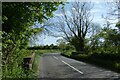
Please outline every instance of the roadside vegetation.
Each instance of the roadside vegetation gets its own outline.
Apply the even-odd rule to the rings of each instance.
[[[113,70],[117,72],[120,72],[120,17],[119,13],[120,9],[120,0],[117,0],[117,1],[110,3],[111,7],[109,7],[111,11],[110,12],[109,11],[107,16],[103,16],[103,19],[105,19],[105,22],[102,23],[105,25],[101,25],[97,23],[93,23],[91,17],[90,18],[91,14],[90,12],[92,9],[92,5],[91,3],[83,2],[75,2],[71,4],[72,9],[68,11],[70,11],[70,15],[68,14],[67,13],[65,9],[61,10],[62,18],[61,16],[57,16],[59,17],[59,20],[56,25],[59,27],[53,27],[60,32],[61,32],[61,34],[59,35],[59,34],[57,35],[62,37],[65,42],[67,42],[73,46],[75,51],[70,53],[70,51],[63,52],[62,55],[79,60],[87,62],[104,67],[105,68]],[[118,20],[118,22],[114,23],[114,26],[113,23],[109,21],[113,18],[116,20]],[[117,12],[115,11],[118,11],[118,14],[116,14]],[[63,34],[65,35],[63,36],[60,35]],[[67,25],[64,27],[62,26]],[[110,8],[113,7],[115,8]]]
[[[118,72],[120,72],[120,36],[119,31],[116,30],[118,29],[103,28],[105,29],[100,30],[102,31],[98,33],[91,38],[90,37],[87,41],[89,42],[87,43],[86,44],[84,49],[87,51],[81,52],[70,52],[72,53],[68,52],[70,51],[62,53],[62,55],[66,56],[67,57],[72,58],[83,61],[97,65],[105,68],[108,69]],[[103,41],[99,40],[102,39],[101,38],[105,40]],[[118,28],[119,30],[119,27]],[[90,42],[92,43],[89,43]]]
[[[112,8],[109,17],[105,17],[105,25],[102,26],[98,23],[96,23],[92,22],[92,18],[91,13],[90,15],[93,6],[92,3],[84,2],[64,3],[66,2],[12,2],[3,2],[2,5],[2,31],[0,31],[1,36],[2,40],[2,78],[6,79],[7,78],[32,78],[37,77],[37,73],[39,65],[39,61],[40,57],[43,53],[56,52],[61,52],[64,56],[87,62],[107,68],[115,71],[120,72],[120,21],[119,19],[120,15],[116,14],[116,13],[120,11],[120,0],[116,0],[119,2],[114,3]],[[40,34],[44,33],[44,31],[49,31],[45,33],[48,33],[52,35],[52,36],[57,37],[55,36],[62,38],[57,41],[57,45],[50,44],[52,45],[36,46],[30,47],[29,43],[30,44],[34,43],[36,39]],[[33,64],[33,69],[28,71],[24,70],[23,65],[23,58],[31,55],[34,51],[35,55],[35,56]],[[61,5],[59,12],[62,16],[54,16],[53,12],[57,10],[59,5]],[[112,17],[114,17],[119,21],[113,24],[112,26],[109,20],[110,17]],[[65,4],[70,5],[71,9],[69,10],[69,14],[65,11],[68,11],[64,7]],[[56,20],[51,20],[54,19]]]
[[[118,29],[105,28],[101,29],[101,31],[90,38],[87,38],[84,49],[86,51],[75,51],[70,53],[70,51],[67,51],[61,54],[67,57],[76,59],[82,61],[93,64],[99,66],[103,67],[104,68],[112,70],[120,73],[120,32],[119,34],[120,23],[118,26],[118,22],[115,27]],[[105,41],[101,41],[101,39],[103,40]]]
[[[33,65],[33,74],[32,78],[37,78],[39,74],[39,67],[41,56],[43,53],[42,54],[41,50],[32,50],[35,54],[34,61],[32,67]]]
[[[2,40],[2,74],[2,78],[6,79],[7,78],[30,78],[34,76],[33,73],[35,71],[27,71],[27,74],[23,67],[23,58],[31,55],[32,51],[27,49],[28,45],[29,47],[28,43],[35,42],[31,40],[35,40],[35,36],[41,33],[43,30],[42,26],[35,28],[37,27],[33,27],[37,24],[35,23],[43,23],[50,18],[53,17],[53,13],[52,12],[57,10],[59,5],[63,3],[57,2],[50,2],[46,3],[42,2],[2,2],[2,31],[0,31]],[[36,54],[36,59],[38,59],[38,54]],[[36,62],[34,62],[34,65],[36,65]]]

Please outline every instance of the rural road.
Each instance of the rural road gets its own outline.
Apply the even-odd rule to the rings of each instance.
[[[79,61],[73,59],[67,58],[63,56],[62,56],[58,53],[48,53],[50,54],[46,53],[48,54],[43,54],[41,57],[40,63],[39,78],[119,78],[114,80],[120,80],[120,74],[119,74],[115,72],[110,71],[105,69],[103,69],[99,67],[99,68],[95,66]]]

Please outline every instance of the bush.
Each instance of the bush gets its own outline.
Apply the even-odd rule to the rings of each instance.
[[[95,53],[90,55],[92,56],[90,57],[97,58],[107,60],[111,60],[109,61],[116,60],[114,61],[119,60],[120,60],[120,54],[116,54],[106,53]]]
[[[21,51],[18,50],[17,52],[17,50],[14,52],[18,54],[16,55],[12,55],[8,58],[11,60],[7,61],[7,64],[3,64],[2,67],[2,77],[5,78],[24,78],[28,77],[26,73],[25,72],[25,71],[22,66],[23,62],[23,58],[31,54],[27,54],[31,52],[27,50],[19,50]],[[30,76],[32,74],[30,70],[28,73]]]

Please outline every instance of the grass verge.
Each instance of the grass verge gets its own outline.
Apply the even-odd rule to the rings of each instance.
[[[35,56],[33,64],[33,70],[32,68],[33,74],[33,78],[37,78],[38,74],[39,75],[40,61],[41,55],[45,53],[57,53],[61,51],[57,50],[33,50],[31,51],[35,52]]]
[[[37,78],[37,77],[39,73],[39,68],[40,62],[40,58],[43,53],[42,52],[38,50],[34,50],[35,54],[34,62],[33,63],[33,70],[32,68],[33,72],[33,77],[36,78]]]

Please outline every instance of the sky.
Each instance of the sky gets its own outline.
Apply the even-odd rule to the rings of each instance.
[[[110,12],[108,11],[108,7],[105,5],[107,5],[104,1],[106,0],[102,1],[104,0],[100,1],[96,0],[91,0],[94,1],[94,5],[91,11],[91,15],[93,16],[93,22],[98,23],[99,23],[102,27],[104,22],[105,24],[105,19],[102,18],[103,13],[105,17],[106,13]],[[55,44],[56,46],[57,42],[56,41],[61,38],[58,38],[60,37],[56,38],[52,36],[44,35],[40,35],[42,36],[37,38],[39,39],[35,42],[37,46],[38,45],[46,45]],[[59,10],[58,10],[54,12],[55,16],[59,16],[60,15]],[[71,8],[67,5],[65,5],[66,9],[67,9]],[[113,0],[108,0],[111,1]],[[69,0],[71,1],[73,0]]]

